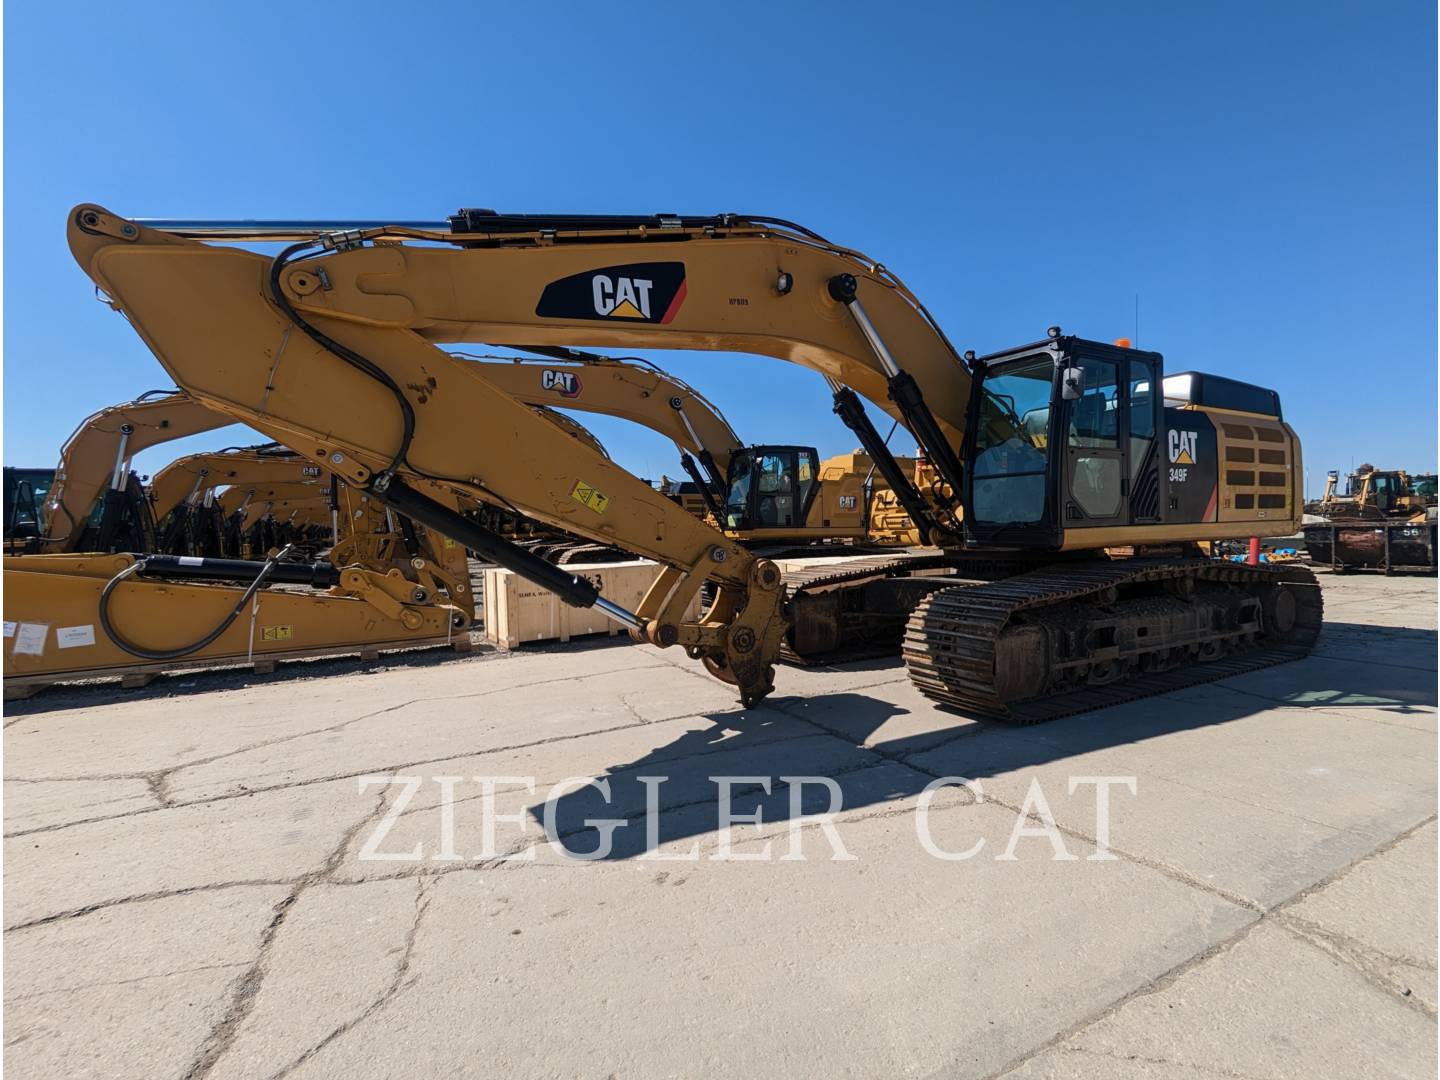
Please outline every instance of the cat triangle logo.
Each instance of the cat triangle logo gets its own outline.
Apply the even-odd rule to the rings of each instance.
[[[633,318],[638,319],[646,317],[628,300],[624,300],[615,306],[608,314],[612,317]]]
[[[1171,463],[1177,465],[1195,465],[1198,446],[1198,432],[1172,429],[1169,433],[1168,457]]]

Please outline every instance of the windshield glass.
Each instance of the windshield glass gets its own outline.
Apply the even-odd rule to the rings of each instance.
[[[744,528],[748,513],[751,481],[752,455],[747,450],[733,454],[730,465],[730,482],[726,502],[726,528],[737,529]]]
[[[1056,365],[1047,353],[991,367],[984,375],[973,479],[973,515],[978,521],[999,524],[1037,523],[1043,516],[1051,392]]]
[[[54,478],[54,470],[21,468],[11,468],[5,469],[4,490],[5,536],[38,536],[42,525],[42,506]]]

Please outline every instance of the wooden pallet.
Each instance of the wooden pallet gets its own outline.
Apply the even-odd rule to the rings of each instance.
[[[182,660],[72,671],[45,675],[11,676],[4,678],[4,700],[23,700],[48,687],[85,680],[118,678],[123,689],[143,688],[161,674],[216,669],[250,670],[257,674],[272,674],[279,662],[341,656],[355,656],[363,662],[375,662],[383,654],[448,647],[458,654],[468,654],[473,648],[468,632],[450,640],[440,637],[368,644],[363,646],[341,646],[273,652],[251,659],[225,657],[206,660]]]

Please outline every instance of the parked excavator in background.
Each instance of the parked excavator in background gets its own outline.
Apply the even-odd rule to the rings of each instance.
[[[45,683],[45,675],[95,668],[83,657],[99,626],[118,662],[99,671],[142,683],[173,664],[260,658],[262,666],[282,657],[441,644],[467,650],[475,605],[463,548],[336,482],[332,472],[273,445],[187,456],[159,471],[153,491],[129,468],[132,455],[160,443],[234,422],[178,391],[153,393],[89,417],[63,447],[59,470],[7,470],[7,520],[19,520],[27,509],[31,533],[8,544],[4,572],[7,610],[19,614],[7,662],[6,694],[23,697]],[[163,619],[196,638],[182,648],[153,648],[131,641],[113,620],[111,591],[73,582],[76,569],[109,568],[117,579],[142,564],[168,581]],[[112,554],[37,554],[105,543]],[[260,588],[268,582],[329,590],[323,595]],[[158,533],[152,508],[155,491],[169,510]],[[209,582],[242,581],[252,588],[231,590]],[[36,638],[56,638],[47,656]],[[254,601],[249,626],[237,618]],[[229,633],[205,633],[218,619]],[[56,581],[72,581],[71,589],[56,591]],[[561,431],[577,426],[561,419]]]
[[[68,238],[78,263],[190,395],[335,471],[354,487],[583,607],[595,607],[655,646],[679,645],[752,705],[770,691],[780,652],[843,655],[853,641],[904,629],[904,657],[921,692],[976,717],[1033,722],[1305,655],[1320,630],[1320,591],[1302,566],[1247,567],[1193,557],[1195,541],[1294,532],[1302,510],[1300,447],[1273,391],[1201,372],[1165,376],[1161,355],[1062,334],[984,357],[958,355],[923,305],[887,268],[795,224],[768,217],[513,215],[463,210],[444,223],[141,223],[88,204],[72,212]],[[790,577],[568,436],[437,346],[465,342],[531,347],[681,348],[766,354],[822,372],[836,406],[934,553],[861,559]],[[633,612],[603,598],[592,583],[544,562],[465,518],[428,492],[438,487],[498,501],[527,516],[662,563],[656,582]],[[861,395],[906,427],[941,482],[942,507],[921,498],[859,404]],[[164,580],[138,564],[122,578],[83,566],[56,575],[50,597],[122,587],[135,604],[155,605]],[[684,614],[707,580],[716,599],[697,621]],[[274,257],[231,246],[234,242],[290,243]],[[957,576],[919,579],[922,567]]]
[[[61,448],[59,465],[45,504],[45,529],[35,549],[49,553],[130,550],[153,550],[153,521],[140,478],[131,471],[134,456],[154,446],[236,423],[232,417],[216,412],[179,391],[154,390],[131,401],[105,408],[85,419]]]
[[[156,545],[132,550],[152,550],[162,553],[239,558],[245,529],[243,519],[234,515],[244,504],[227,511],[220,496],[223,489],[287,486],[291,498],[326,500],[332,483],[331,474],[322,467],[275,443],[248,447],[236,447],[182,456],[156,472],[149,486],[149,497],[156,524]],[[333,529],[328,513],[322,521],[302,523],[319,527],[316,531],[287,537],[287,541],[321,543]]]
[[[919,544],[918,534],[867,456],[859,452],[821,460],[813,447],[744,444],[720,410],[698,391],[651,362],[637,357],[611,357],[574,349],[538,349],[543,359],[451,352],[476,364],[476,370],[498,389],[534,407],[545,404],[623,419],[649,428],[674,443],[689,481],[684,487],[662,477],[661,492],[674,495],[689,512],[709,520],[731,538],[770,558],[815,553],[806,546],[842,542],[856,549]],[[916,459],[896,459],[904,469],[915,472]]]

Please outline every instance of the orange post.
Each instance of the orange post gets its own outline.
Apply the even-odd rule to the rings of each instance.
[[[1256,537],[1251,537],[1249,541],[1249,552],[1247,561],[1248,565],[1255,566],[1259,565],[1260,559],[1260,538]]]

